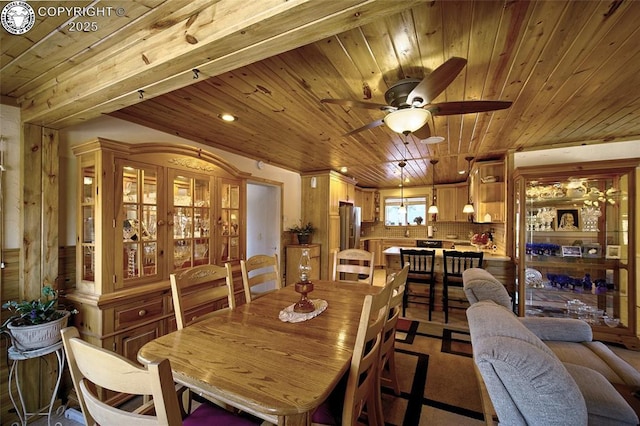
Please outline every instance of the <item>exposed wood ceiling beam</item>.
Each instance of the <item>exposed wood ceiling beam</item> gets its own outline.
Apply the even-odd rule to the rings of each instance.
[[[309,0],[263,0],[256,2],[249,8],[244,3],[233,0],[223,0],[213,3],[209,0],[195,0],[188,5],[192,13],[181,13],[179,9],[164,22],[156,22],[151,32],[149,28],[141,28],[138,34],[130,35],[129,41],[112,46],[102,54],[77,65],[58,76],[55,84],[43,84],[44,90],[33,90],[19,99],[23,121],[55,128],[62,128],[141,102],[139,90],[143,90],[144,100],[193,84],[193,69],[197,68],[201,77],[214,76],[367,23],[384,16],[402,11],[418,4],[419,0],[392,1],[378,0],[342,0],[338,2],[325,2]]]

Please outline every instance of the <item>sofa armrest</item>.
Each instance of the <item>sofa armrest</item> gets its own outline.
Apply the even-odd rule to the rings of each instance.
[[[545,317],[522,317],[518,319],[532,332],[539,338],[544,341],[546,340],[551,341],[584,342],[593,341],[593,336],[592,329],[586,322],[577,319]]]

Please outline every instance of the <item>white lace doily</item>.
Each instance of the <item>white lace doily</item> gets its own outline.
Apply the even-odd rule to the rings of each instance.
[[[328,303],[326,300],[318,299],[312,299],[311,301],[314,305],[316,309],[314,311],[307,313],[298,313],[293,310],[295,303],[291,305],[280,311],[279,315],[279,319],[284,322],[290,322],[295,323],[305,321],[315,317],[324,311],[328,307]]]

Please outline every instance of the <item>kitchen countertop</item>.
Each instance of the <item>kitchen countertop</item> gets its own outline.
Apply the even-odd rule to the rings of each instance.
[[[484,260],[510,261],[512,259],[507,256],[497,253],[493,253],[488,251],[484,251]],[[382,253],[385,255],[392,255],[399,256],[401,248],[407,249],[407,247],[399,247],[395,246],[385,249]],[[445,248],[437,248],[435,249],[423,247],[411,247],[411,249],[420,250],[436,250],[436,257],[441,257],[443,256],[442,252],[445,250],[452,250]],[[476,251],[476,247],[470,246],[456,246],[455,250],[460,251]],[[448,241],[447,239],[442,241]]]
[[[381,240],[383,241],[388,240],[399,241],[397,240],[405,241],[403,240],[410,241],[440,241],[470,246],[470,242],[469,239],[463,239],[459,238],[455,239],[443,237],[441,238],[415,237],[361,237],[360,239],[361,241],[376,240]]]

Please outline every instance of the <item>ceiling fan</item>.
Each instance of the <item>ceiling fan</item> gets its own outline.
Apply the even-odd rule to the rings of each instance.
[[[344,134],[344,136],[350,135],[385,124],[395,132],[407,135],[412,133],[421,140],[428,139],[431,135],[429,120],[434,116],[485,112],[509,108],[513,102],[507,101],[459,101],[435,103],[430,102],[447,88],[468,62],[465,58],[452,57],[421,80],[413,78],[402,79],[390,87],[385,93],[386,105],[346,99],[322,99],[321,102],[341,105],[349,107],[356,107],[381,110],[388,113],[385,117]]]

